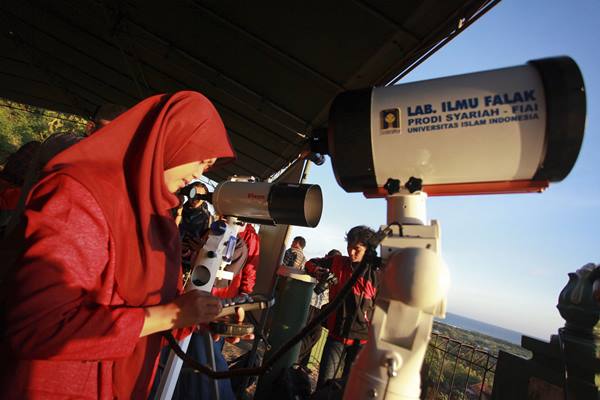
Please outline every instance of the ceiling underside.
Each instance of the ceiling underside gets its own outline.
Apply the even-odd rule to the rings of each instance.
[[[337,94],[346,90],[386,84],[411,68],[496,3],[489,0],[317,1],[261,1],[193,0],[183,1],[5,0],[0,3],[0,97],[47,108],[91,117],[101,104],[112,103],[130,106],[151,94],[196,89],[213,101],[222,116],[238,156],[237,162],[209,176],[218,181],[230,175],[251,175],[265,179],[285,167],[298,156],[313,129],[326,126],[329,105]]]

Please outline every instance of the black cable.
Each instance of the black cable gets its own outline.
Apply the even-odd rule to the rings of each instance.
[[[213,379],[225,379],[239,376],[256,375],[260,375],[268,371],[275,362],[298,343],[310,332],[318,325],[322,323],[345,299],[356,283],[372,265],[376,260],[375,251],[368,251],[368,252],[334,300],[326,305],[324,309],[316,316],[297,334],[287,342],[271,357],[260,367],[252,368],[243,368],[227,371],[215,371],[199,363],[195,360],[184,353],[170,332],[163,333],[171,348],[186,364],[197,372],[204,374]],[[374,249],[391,231],[390,225],[384,229],[376,233],[367,245],[369,249]]]
[[[259,332],[253,343],[253,346],[248,354],[246,367],[252,366],[256,363],[258,356],[258,347],[262,339],[265,347],[265,352],[270,350],[270,345],[266,337],[265,328],[271,308],[267,308],[261,315],[261,319],[258,325],[259,329]],[[238,398],[243,398],[242,394],[249,385],[251,375],[246,375],[239,386],[238,391]],[[275,276],[270,295],[270,298],[274,298],[280,277],[277,273]]]

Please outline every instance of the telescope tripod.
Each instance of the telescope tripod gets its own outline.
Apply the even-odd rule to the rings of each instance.
[[[199,251],[192,269],[191,275],[185,286],[185,291],[200,290],[210,293],[216,279],[232,279],[233,274],[223,269],[231,261],[240,226],[236,217],[229,217],[224,221],[216,221],[211,226],[209,236],[204,246]],[[184,362],[171,350],[157,390],[155,400],[171,400]],[[211,362],[211,369],[215,370],[214,350],[209,332],[205,342],[208,357]],[[187,351],[191,338],[191,334],[178,343],[183,352]],[[217,382],[213,380],[213,388],[214,398],[218,400],[218,393]]]

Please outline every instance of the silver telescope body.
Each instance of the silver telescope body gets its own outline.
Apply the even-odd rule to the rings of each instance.
[[[246,222],[265,224],[284,224],[309,227],[314,227],[318,225],[322,212],[322,193],[319,185],[282,183],[275,184],[263,182],[225,181],[220,183],[209,197],[208,201],[212,203],[216,213],[225,216],[234,216]]]

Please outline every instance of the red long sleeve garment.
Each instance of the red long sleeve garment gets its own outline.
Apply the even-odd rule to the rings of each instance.
[[[113,399],[113,360],[130,356],[140,341],[139,337],[144,321],[144,309],[126,307],[116,291],[114,250],[107,224],[97,203],[87,189],[69,177],[59,175],[39,186],[33,194],[26,215],[28,221],[26,236],[27,250],[12,284],[7,316],[7,333],[14,360],[2,362],[9,370],[8,381],[3,386],[3,398],[88,398]],[[153,362],[131,373],[152,374]],[[149,338],[149,344],[161,340],[158,336]]]
[[[252,226],[253,225],[248,224],[243,232],[240,233],[240,237],[246,242],[248,249],[248,258],[244,267],[241,273],[239,292],[245,293],[249,294],[253,292],[256,280],[256,272],[259,263],[260,249],[260,243],[258,235]]]

